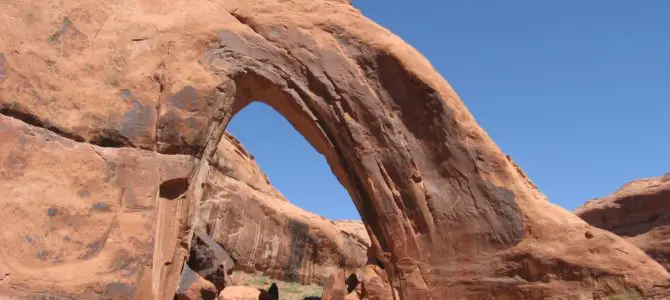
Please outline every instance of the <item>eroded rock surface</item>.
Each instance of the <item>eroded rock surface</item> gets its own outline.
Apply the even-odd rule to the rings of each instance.
[[[320,300],[344,300],[345,296],[348,294],[345,280],[346,280],[346,274],[344,270],[340,269],[333,271],[325,282],[323,292]]]
[[[374,265],[366,265],[363,271],[362,282],[361,281],[362,289],[362,297],[371,300],[393,300],[392,290],[387,275],[384,270]]]
[[[209,176],[205,184],[204,201],[200,208],[200,217],[203,221],[201,229],[228,250],[236,263],[236,269],[252,272],[259,271],[276,278],[308,284],[313,282],[322,283],[332,271],[341,268],[353,270],[363,266],[367,260],[366,251],[371,242],[361,221],[332,221],[294,206],[272,187],[253,159],[232,135],[226,134],[218,147]]]
[[[151,275],[155,251],[172,245],[176,236],[156,236],[155,231],[160,206],[170,200],[158,197],[159,186],[164,182],[180,178],[188,178],[196,160],[186,155],[169,156],[132,148],[106,148],[74,141],[60,136],[48,130],[32,126],[13,118],[0,115],[0,163],[0,216],[4,228],[0,240],[0,268],[9,275],[0,280],[0,294],[22,297],[93,298],[97,297],[118,299],[135,295],[152,295]],[[165,213],[176,217],[175,210],[165,205]]]
[[[212,282],[200,276],[196,273],[193,273],[194,279],[190,283],[188,287],[182,290],[178,290],[175,300],[216,300],[219,298],[217,288]]]
[[[373,264],[368,264],[352,272],[348,272],[342,269],[334,271],[325,282],[321,300],[394,300],[394,291],[390,284],[389,278],[384,270],[378,266]]]
[[[15,295],[101,295],[112,298],[171,299],[177,288],[180,273],[189,253],[193,232],[208,223],[202,212],[219,191],[211,182],[226,183],[216,170],[215,154],[229,119],[252,100],[265,101],[287,118],[328,161],[333,171],[351,195],[392,286],[399,289],[399,299],[444,299],[449,296],[473,299],[540,299],[604,295],[632,289],[646,291],[670,276],[665,269],[636,248],[610,232],[594,228],[572,214],[548,202],[524,174],[506,157],[476,122],[455,93],[424,57],[396,36],[366,18],[346,1],[291,0],[285,1],[198,0],[58,1],[17,0],[0,2],[0,112],[3,116],[0,189],[3,221],[14,226],[3,233],[0,261],[10,270],[0,284],[0,292]],[[105,182],[108,167],[100,156],[132,159]],[[41,128],[39,134],[22,133],[28,124]],[[96,243],[110,232],[101,252]],[[64,235],[77,242],[69,248]],[[287,227],[305,230],[299,223]],[[39,146],[25,150],[34,140]]]
[[[670,173],[664,176],[653,178],[633,181],[625,185],[610,196],[589,201],[575,211],[576,214],[593,226],[607,230],[626,238],[630,242],[643,250],[670,271]]]

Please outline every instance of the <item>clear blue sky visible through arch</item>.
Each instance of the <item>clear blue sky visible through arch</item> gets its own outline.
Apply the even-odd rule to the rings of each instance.
[[[606,0],[520,1],[399,1],[354,0],[354,5],[368,17],[388,28],[424,54],[455,89],[480,124],[506,153],[510,154],[552,202],[571,210],[590,198],[607,195],[626,182],[634,179],[662,175],[670,169],[670,1],[661,0],[635,1]],[[255,105],[247,108],[234,118],[230,129],[255,156],[274,184],[293,202],[304,208],[331,218],[358,218],[353,204],[329,170],[324,159],[306,144],[281,117],[270,109]],[[296,155],[282,164],[282,153]]]
[[[348,193],[338,181],[332,172],[324,157],[315,150],[292,126],[285,118],[268,105],[258,102],[253,102],[234,116],[228,129],[255,158],[262,170],[268,177],[272,185],[276,187],[289,201],[304,209],[332,219],[361,219]]]

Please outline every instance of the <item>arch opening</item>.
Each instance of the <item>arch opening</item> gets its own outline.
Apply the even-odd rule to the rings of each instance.
[[[270,106],[261,101],[254,101],[241,110],[233,117],[228,125],[227,129],[242,145],[260,167],[261,172],[267,176],[271,185],[278,190],[290,202],[301,208],[332,220],[359,220],[360,216],[350,196],[335,176],[331,168],[327,163],[324,156],[316,151],[295,128],[290,122]]]
[[[320,121],[323,116],[316,116],[318,108],[307,107],[300,97],[294,97],[274,84],[267,84],[261,76],[251,81],[237,78],[234,82],[234,99],[229,98],[220,109],[224,115],[211,135],[202,155],[205,164],[201,164],[204,176],[197,179],[196,187],[202,187],[201,191],[191,195],[200,200],[193,233],[203,234],[213,239],[227,250],[235,262],[234,270],[246,273],[259,272],[274,279],[305,284],[324,284],[334,270],[343,269],[350,275],[368,263],[368,248],[373,244],[370,240],[371,229],[364,216],[365,206],[361,210],[362,189],[356,185],[346,157],[337,149],[342,146],[333,144],[334,139]],[[330,198],[327,206],[312,205],[305,211],[294,206],[296,198],[289,192],[283,202],[281,194],[273,194],[276,186],[262,180],[265,176],[261,159],[259,167],[252,154],[254,143],[245,143],[244,132],[240,133],[236,124],[247,113],[252,113],[249,121],[253,123],[253,111],[260,108],[273,116],[275,123],[267,124],[254,124],[260,139],[271,137],[278,122],[285,130],[269,141],[276,144],[282,143],[288,135],[292,136],[289,141],[301,143],[302,151],[308,151],[309,160],[301,162],[299,157],[294,156],[295,162],[311,164],[320,161],[320,167],[304,173],[309,176],[316,171],[326,175],[330,188],[338,188],[337,199]],[[307,203],[323,200],[303,195],[296,206],[304,209]],[[217,91],[230,97],[230,88],[223,83]],[[354,207],[339,214],[328,213],[343,206]],[[234,170],[236,165],[252,165],[252,170]],[[284,159],[285,154],[278,153],[273,159]],[[301,179],[292,174],[288,181]],[[252,148],[249,153],[243,145]],[[351,222],[359,218],[359,223]]]
[[[328,103],[332,104],[332,99],[324,99],[320,96],[312,93],[309,89],[290,80],[278,84],[270,75],[253,72],[248,72],[237,75],[228,83],[234,85],[234,98],[231,105],[231,110],[222,123],[222,132],[227,129],[231,119],[238,113],[253,102],[262,102],[276,111],[319,153],[323,155],[332,172],[340,183],[347,191],[359,214],[360,218],[372,240],[371,244],[380,250],[384,249],[387,244],[382,233],[383,227],[375,222],[378,218],[377,214],[378,210],[374,208],[364,183],[358,178],[360,174],[365,174],[365,171],[357,168],[361,168],[359,158],[347,157],[345,149],[353,146],[352,138],[345,133],[339,132],[338,128],[330,128],[327,124],[338,124],[334,121],[339,117],[332,115],[332,109]],[[341,145],[341,141],[348,141],[350,145]]]
[[[389,189],[394,189],[385,164],[374,154],[373,145],[362,144],[364,131],[352,132],[352,127],[357,125],[346,112],[351,110],[347,103],[332,99],[322,91],[317,94],[307,87],[288,79],[279,81],[268,74],[252,71],[239,73],[217,86],[216,91],[222,101],[218,109],[221,114],[213,119],[209,126],[208,137],[201,151],[202,161],[193,173],[196,183],[190,197],[199,203],[199,214],[190,232],[204,232],[229,250],[237,241],[226,240],[225,236],[258,236],[258,231],[265,235],[278,229],[301,234],[308,237],[294,243],[291,238],[288,243],[270,239],[263,245],[253,241],[254,247],[243,253],[230,253],[236,262],[236,269],[242,271],[265,270],[261,273],[278,279],[288,269],[290,275],[306,269],[312,270],[307,277],[290,277],[288,281],[327,283],[326,279],[338,269],[349,274],[369,264],[380,266],[387,272],[390,285],[399,288],[399,274],[408,272],[416,274],[417,268],[397,273],[393,267],[397,260],[390,253],[400,245],[406,237],[413,241],[409,251],[417,253],[414,238],[403,233],[406,223],[399,232],[396,227],[399,221],[397,195],[390,193]],[[356,242],[351,243],[352,235],[341,233],[338,229],[324,230],[306,227],[300,221],[290,220],[279,221],[267,215],[268,209],[260,207],[255,208],[246,206],[239,196],[229,193],[227,198],[245,206],[238,211],[266,213],[259,218],[278,225],[258,224],[251,226],[237,226],[229,220],[241,219],[224,206],[208,200],[218,191],[212,189],[208,182],[219,160],[217,149],[221,142],[230,138],[224,133],[235,116],[254,102],[260,102],[272,108],[284,119],[319,153],[324,157],[332,172],[348,193],[360,217],[367,242],[359,261],[352,260],[350,255],[337,255],[326,259],[320,254],[324,235],[333,234],[340,235],[344,242],[331,243],[329,247],[338,249],[356,247]],[[273,263],[279,261],[276,249],[289,249],[283,267]],[[256,228],[254,233],[240,233],[239,227]],[[314,279],[314,270],[319,270],[321,278]],[[386,238],[396,236],[403,238],[394,242]],[[212,220],[224,220],[211,227]],[[331,266],[328,270],[321,268],[325,263]],[[323,222],[331,223],[328,219],[321,218]],[[254,218],[240,217],[246,220]]]

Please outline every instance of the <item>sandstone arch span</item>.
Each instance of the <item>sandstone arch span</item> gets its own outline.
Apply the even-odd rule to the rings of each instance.
[[[194,230],[200,223],[197,213],[211,158],[230,118],[252,99],[262,99],[285,116],[328,161],[337,177],[349,191],[373,240],[378,259],[384,263],[401,299],[443,299],[450,296],[466,298],[541,299],[549,296],[606,294],[631,289],[646,290],[669,277],[667,272],[641,252],[614,235],[593,228],[566,211],[550,204],[516,165],[504,155],[477,124],[453,90],[418,52],[383,28],[365,18],[348,4],[337,1],[144,1],[94,3],[73,0],[47,7],[40,1],[25,0],[2,4],[1,28],[8,36],[0,42],[0,105],[7,143],[3,157],[8,161],[3,184],[18,190],[34,158],[21,151],[34,139],[43,138],[68,156],[81,151],[104,158],[95,165],[109,173],[111,156],[126,152],[126,159],[141,160],[154,174],[136,182],[132,163],[123,164],[125,172],[109,175],[116,180],[99,189],[118,191],[121,200],[110,208],[109,233],[90,256],[62,258],[77,266],[87,264],[85,278],[66,284],[57,277],[63,262],[39,262],[48,274],[34,285],[45,291],[45,285],[63,292],[116,293],[158,298],[171,297]],[[13,274],[0,285],[0,291],[30,294],[24,283],[36,273],[34,268],[8,263]],[[126,248],[118,241],[134,241],[121,230],[132,221],[155,229],[153,246],[138,242]],[[188,191],[169,202],[156,196],[161,182],[188,177]],[[2,251],[3,261],[28,257],[25,251]],[[108,262],[125,251],[131,253],[120,261],[142,262],[125,266]],[[15,211],[28,210],[20,201],[2,203]],[[38,224],[50,224],[39,214],[26,214]],[[11,235],[3,239],[14,244],[24,237]],[[51,132],[35,135],[33,127],[41,127]],[[23,197],[41,203],[36,193]],[[73,203],[66,211],[82,209]],[[17,200],[14,192],[2,197]],[[105,279],[93,284],[96,275]],[[31,265],[34,256],[22,263]]]

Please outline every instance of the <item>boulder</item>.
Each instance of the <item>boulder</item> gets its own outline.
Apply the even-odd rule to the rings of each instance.
[[[279,300],[279,291],[277,285],[274,283],[266,290],[257,289],[245,286],[233,286],[227,287],[221,292],[219,296],[219,300]]]
[[[593,226],[607,230],[623,237],[628,241],[643,250],[668,270],[670,270],[670,173],[664,176],[633,181],[624,185],[614,193],[605,197],[588,201],[581,207],[575,210],[576,214]]]
[[[53,297],[172,299],[196,231],[203,230],[214,207],[205,205],[219,190],[212,180],[226,181],[216,174],[216,153],[230,119],[252,101],[262,101],[276,109],[325,157],[336,176],[351,195],[386,273],[401,299],[489,298],[510,299],[564,298],[614,294],[633,289],[647,292],[670,277],[667,271],[638,248],[611,233],[592,227],[571,213],[548,202],[516,164],[482,130],[452,88],[419,52],[344,1],[316,0],[258,1],[160,0],[96,1],[75,0],[59,1],[18,0],[0,2],[0,141],[0,216],[8,225],[0,239],[0,262],[10,275],[0,282],[0,293],[25,298]],[[291,261],[300,262],[311,245],[326,245],[326,241],[292,244]],[[289,220],[276,223],[281,230],[304,232],[309,226]],[[261,251],[274,258],[274,248],[269,245]]]
[[[234,266],[234,262],[226,250],[208,236],[197,231],[194,235],[188,259],[185,268],[188,267],[192,270],[211,282],[215,285],[217,291],[221,291],[225,287],[230,285],[231,280],[229,276],[232,272]],[[182,270],[182,277],[184,277],[185,272]]]
[[[177,291],[176,300],[214,300],[218,299],[218,292],[216,286],[211,282],[198,275],[196,279],[193,281],[189,287],[181,291]]]
[[[245,286],[231,286],[224,288],[221,292],[219,296],[219,300],[259,300],[260,291],[254,288]]]

